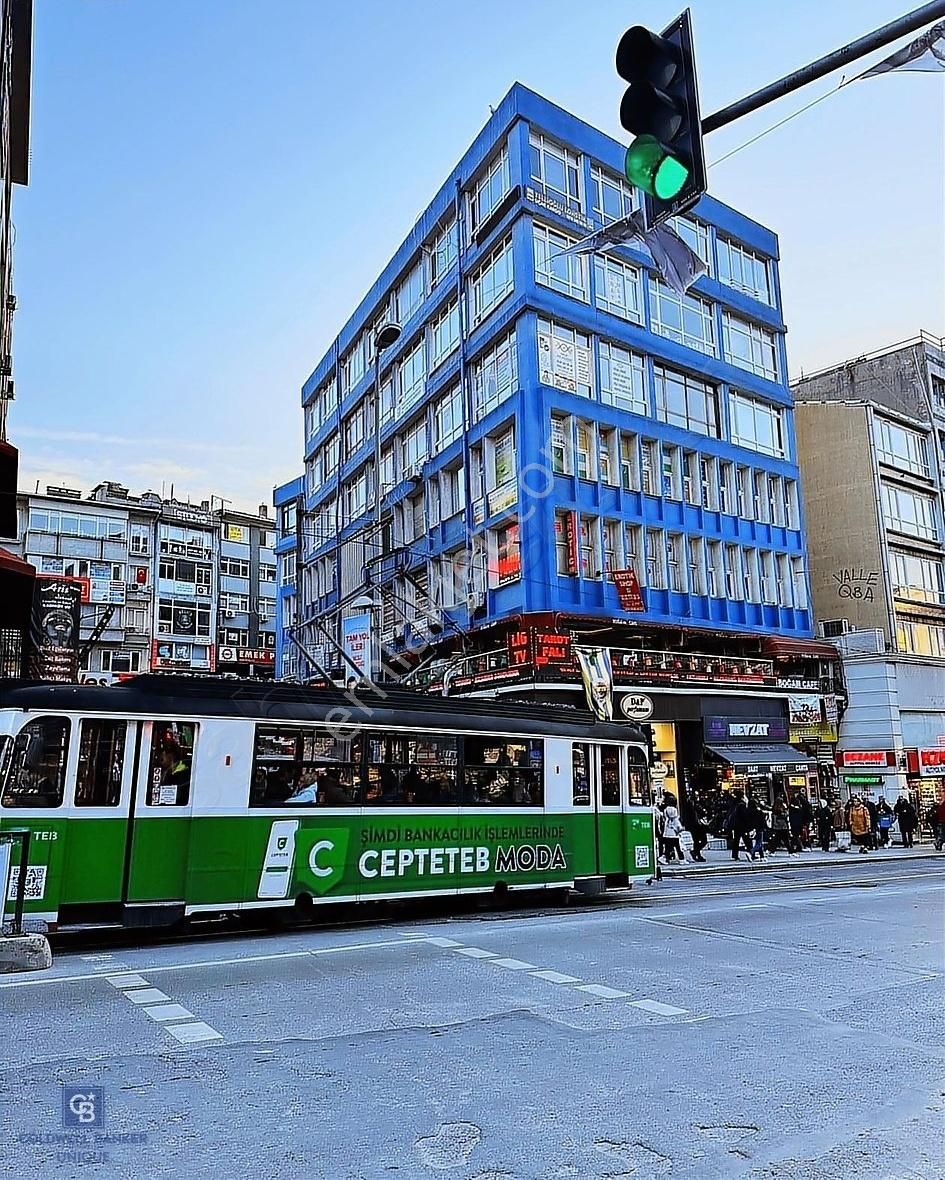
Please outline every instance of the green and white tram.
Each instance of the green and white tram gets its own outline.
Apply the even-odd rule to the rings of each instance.
[[[46,920],[51,928],[98,922],[143,926],[239,911],[503,890],[576,887],[589,892],[654,876],[656,864],[645,747],[640,731],[630,723],[602,723],[577,710],[441,698],[394,690],[382,698],[365,688],[357,699],[338,690],[207,679],[141,676],[115,688],[6,682],[0,689],[0,830],[30,829],[25,914]],[[16,876],[11,876],[7,897],[16,896]]]

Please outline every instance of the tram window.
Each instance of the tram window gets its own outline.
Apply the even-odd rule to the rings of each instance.
[[[520,740],[469,736],[464,739],[465,802],[473,806],[542,806],[544,801],[543,776],[543,742],[539,739],[524,739]]]
[[[189,803],[192,764],[197,726],[191,723],[173,721],[155,720],[152,724],[152,738],[148,781],[149,785],[148,802],[150,806],[185,806]]]
[[[28,722],[15,737],[6,770],[0,802],[4,808],[58,808],[63,801],[70,723],[66,718],[46,717]]]
[[[629,764],[628,768],[629,800],[630,804],[643,806],[650,805],[652,801],[652,794],[646,758],[642,750],[631,747],[628,751]]]
[[[616,746],[605,745],[600,747],[601,769],[601,803],[605,806],[620,806],[620,747]]]
[[[362,751],[361,735],[345,738],[335,737],[332,733],[312,727],[290,726],[257,726],[249,803],[250,807],[304,807],[308,806],[349,807],[359,803]]]
[[[588,744],[580,743],[574,743],[572,747],[572,766],[573,786],[572,801],[574,806],[589,806],[591,802],[590,755],[590,748]]]
[[[451,806],[459,803],[458,767],[458,740],[453,736],[422,734],[391,734],[374,732],[367,735],[367,772],[364,803],[371,806]]]
[[[120,797],[127,722],[95,719],[81,721],[75,796],[75,806],[109,807],[118,805]]]

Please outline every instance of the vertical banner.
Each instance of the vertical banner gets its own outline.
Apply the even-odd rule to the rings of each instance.
[[[574,651],[578,661],[590,710],[599,720],[613,720],[613,678],[610,652],[608,648],[589,648],[574,646]]]
[[[32,632],[35,657],[35,675],[42,680],[65,682],[75,682],[78,678],[78,660],[82,591],[82,586],[76,581],[51,578],[37,578],[34,591]]]
[[[343,650],[350,661],[361,670],[362,675],[370,679],[372,672],[371,654],[372,650],[372,615],[366,612],[360,614],[347,616],[342,623]],[[345,674],[346,681],[351,668],[347,668]]]

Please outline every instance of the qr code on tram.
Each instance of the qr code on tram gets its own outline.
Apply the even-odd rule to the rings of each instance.
[[[646,846],[637,846],[635,849],[635,867],[640,868],[645,868],[649,866],[650,857],[649,850]]]
[[[26,901],[32,901],[41,900],[44,896],[48,866],[28,866],[26,874],[24,897]],[[8,884],[7,900],[16,900],[17,892],[19,877],[19,866],[12,866]]]

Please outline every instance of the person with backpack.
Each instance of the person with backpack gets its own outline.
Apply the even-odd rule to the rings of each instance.
[[[877,827],[878,843],[880,847],[888,847],[890,843],[891,828],[896,818],[886,799],[882,797],[877,807]]]

